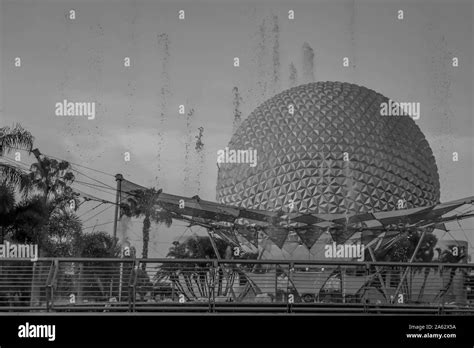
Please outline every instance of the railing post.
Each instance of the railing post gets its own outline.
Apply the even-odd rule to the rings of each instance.
[[[278,264],[275,264],[274,269],[275,267],[275,274],[274,285],[275,287],[274,291],[275,299],[275,303],[277,303],[277,291],[278,287],[277,278],[277,274]]]
[[[59,267],[59,263],[58,259],[54,259],[51,264],[46,283],[46,300],[47,312],[50,312],[53,307],[54,307],[53,302],[54,304],[54,285],[56,281],[58,271]]]
[[[171,283],[171,296],[172,302],[174,302],[175,294],[175,282],[174,279]]]
[[[214,260],[210,270],[210,277],[211,277],[210,281],[209,302],[209,312],[215,312],[215,294],[216,278],[216,274],[218,274],[220,265],[219,264],[219,260]]]
[[[444,265],[441,265],[439,268],[439,273],[442,281],[443,287],[441,290],[442,291],[441,295],[439,299],[441,303],[441,306],[439,314],[441,314],[440,315],[444,313],[444,307],[446,303],[445,298],[446,294],[448,293],[448,289],[444,290],[445,287],[444,282],[443,276],[444,276],[445,269]],[[448,270],[449,272],[449,268],[447,268]]]
[[[48,275],[45,286],[46,302],[46,311],[49,312],[50,312],[50,303],[52,295],[51,292],[51,281],[54,270],[54,262],[55,261],[51,262],[50,269],[48,273]]]
[[[441,264],[442,265],[438,265],[438,273],[442,283],[442,288],[438,291],[443,291],[444,286],[443,275],[443,265]],[[443,295],[442,294],[439,298],[440,304],[439,302],[438,311],[438,315],[440,315],[443,313],[444,307]],[[436,297],[435,298],[436,300]]]
[[[136,285],[138,277],[139,263],[140,262],[135,259],[132,264],[130,278],[128,287],[128,291],[129,311],[131,312],[135,312],[136,302]]]
[[[289,298],[290,300],[290,295],[293,295],[293,302],[294,300],[294,296],[292,293],[290,294],[289,284],[293,284],[293,277],[294,267],[294,263],[290,262],[288,266],[289,267],[288,272],[287,294],[287,300],[286,298],[287,304],[287,311],[288,313],[292,313],[293,307],[292,303],[290,303]]]
[[[370,275],[370,264],[366,262],[365,265],[365,276],[364,289],[363,293],[365,297],[367,287],[366,285]],[[364,298],[363,301],[364,313],[367,313],[369,310],[369,306],[367,298]],[[381,285],[382,287],[382,284]],[[362,301],[362,298],[361,299]]]
[[[341,281],[340,279],[341,295],[341,303],[345,304],[345,268],[342,266],[340,266],[340,275]]]

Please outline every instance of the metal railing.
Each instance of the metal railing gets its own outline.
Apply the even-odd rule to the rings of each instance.
[[[259,260],[133,259],[93,259],[43,258],[35,262],[17,259],[0,259],[0,312],[92,312],[275,312],[298,313],[439,313],[474,314],[474,264],[355,262]]]

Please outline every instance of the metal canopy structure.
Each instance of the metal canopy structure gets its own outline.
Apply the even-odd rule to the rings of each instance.
[[[422,229],[431,231],[435,229],[447,230],[444,223],[474,217],[473,209],[462,213],[446,215],[461,207],[474,204],[474,196],[469,197],[425,207],[356,214],[318,214],[277,211],[268,211],[231,206],[201,199],[197,196],[187,197],[169,194],[159,191],[156,200],[156,209],[162,209],[170,213],[173,218],[190,222],[192,224],[203,226],[215,232],[223,238],[235,244],[238,243],[236,236],[239,235],[255,245],[255,234],[258,230],[264,233],[281,249],[290,233],[296,234],[309,249],[324,232],[329,232],[336,243],[343,243],[359,232],[368,243],[378,237],[391,236],[397,236],[396,232]],[[124,179],[121,184],[121,199],[133,198],[140,191],[147,189],[144,187]]]

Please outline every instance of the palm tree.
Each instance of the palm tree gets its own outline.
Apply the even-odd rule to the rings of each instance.
[[[0,166],[0,179],[7,184],[14,185],[22,195],[23,201],[15,208],[14,219],[9,227],[14,234],[14,239],[24,241],[35,241],[41,254],[48,232],[48,223],[52,215],[62,209],[74,200],[74,211],[77,206],[77,196],[69,185],[75,180],[68,162],[54,160],[42,155],[38,149],[31,150],[32,138],[30,134],[17,125],[13,130],[8,128],[2,128],[0,143],[1,147],[1,153],[9,152],[13,149],[22,147],[35,155],[36,162],[31,165],[30,172],[26,173],[15,166],[5,165]],[[32,305],[39,303],[41,296],[41,278],[46,270],[42,264],[33,263],[33,278],[31,286],[30,299]]]
[[[13,187],[5,182],[0,184],[0,244],[3,244],[4,238],[5,228],[10,224],[13,211],[14,211],[16,201],[15,200],[15,196]]]
[[[25,178],[25,171],[14,165],[8,163],[0,162],[0,180],[1,184],[0,191],[0,218],[1,240],[2,244],[5,234],[5,230],[16,218],[20,212],[16,207],[15,188],[19,188],[21,190],[27,186]],[[25,150],[30,152],[33,146],[34,138],[31,134],[20,125],[17,124],[12,127],[7,126],[0,128],[0,157],[15,150]],[[23,206],[27,203],[24,201]]]
[[[153,188],[150,188],[145,190],[136,190],[131,192],[132,197],[128,198],[126,202],[121,204],[121,214],[130,217],[144,217],[142,230],[143,236],[142,258],[148,258],[149,238],[151,223],[152,222],[159,224],[164,223],[168,228],[172,223],[172,219],[170,214],[164,210],[159,209],[159,202],[157,199],[161,191]],[[146,269],[146,263],[141,266]]]
[[[74,200],[74,211],[78,204],[77,195],[70,186],[74,180],[74,176],[70,168],[70,164],[65,161],[59,161],[43,156],[37,148],[31,151],[36,158],[36,162],[31,165],[29,173],[23,173],[20,175],[17,187],[22,196],[23,200],[21,203],[22,210],[26,215],[29,208],[34,212],[43,214],[43,218],[37,220],[43,222],[35,226],[34,235],[27,239],[33,240],[38,244],[38,248],[42,249],[43,242],[48,233],[48,222],[53,215],[65,210],[66,207],[70,207],[71,200]]]
[[[172,283],[174,288],[189,299],[194,300],[201,297],[208,297],[209,293],[211,276],[209,272],[212,262],[184,263],[172,263],[163,264],[158,271],[156,279],[157,281],[168,278]],[[217,256],[209,236],[201,236],[195,235],[188,238],[182,242],[174,242],[167,255],[168,258],[181,259],[216,259]],[[217,295],[221,295],[223,291],[224,273],[220,268],[217,272]],[[215,242],[219,254],[224,255],[229,245],[227,242],[221,239],[216,239]]]
[[[55,209],[64,205],[72,199],[76,199],[76,195],[73,192],[70,186],[74,180],[74,176],[70,169],[70,164],[65,161],[58,161],[42,155],[38,149],[32,149],[34,138],[31,133],[18,124],[13,127],[4,127],[0,128],[0,157],[15,150],[24,150],[35,156],[36,162],[31,165],[29,173],[14,165],[2,162],[0,162],[0,182],[14,186],[22,194],[24,199],[30,199],[37,196],[41,196],[45,205],[49,206],[49,214],[52,214]]]

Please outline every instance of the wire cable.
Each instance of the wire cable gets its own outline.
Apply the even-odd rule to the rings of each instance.
[[[112,205],[110,205],[108,206],[96,214],[84,221],[82,222],[84,223],[89,221],[100,214],[104,212],[112,207]]]
[[[92,226],[83,227],[83,230],[93,228],[100,226],[106,225],[115,222],[113,221],[110,221],[103,223]]]
[[[103,190],[97,187],[92,186],[88,183],[82,182],[77,180],[73,182],[73,184],[76,183],[76,184],[86,186],[88,188],[93,189],[100,192],[106,193],[115,197],[115,194],[111,192]]]
[[[80,174],[105,186],[101,186],[96,184],[84,182],[79,180],[74,180],[72,184],[76,183],[78,184],[82,184],[90,188],[94,188],[95,190],[103,192],[115,196],[115,194],[110,192],[99,189],[99,187],[105,189],[116,191],[116,189],[111,186],[104,183],[100,181],[90,177],[72,168],[70,169]],[[18,161],[5,156],[0,157],[3,158],[9,162],[8,164],[10,163],[14,165],[19,169],[31,173],[31,169],[29,168],[27,164],[22,161]],[[26,168],[22,168],[21,166],[22,165]],[[82,192],[84,194],[89,195],[89,194]]]
[[[25,164],[20,161],[13,160],[5,156],[1,156],[0,158],[2,158],[8,162],[3,162],[6,164],[14,167],[26,173],[31,173],[31,169]],[[25,167],[21,167],[22,164]]]
[[[91,194],[89,194],[79,189],[80,188],[73,187],[73,190],[80,194],[84,195],[83,199],[84,198],[86,200],[93,200],[90,198],[89,197],[91,197],[96,200],[101,200],[101,199]],[[86,197],[87,195],[88,197]]]
[[[102,182],[102,181],[97,180],[79,171],[71,167],[71,171],[72,170],[80,174],[81,175],[85,176],[87,178],[103,185],[106,187],[108,187],[115,190],[116,189],[111,186]]]
[[[94,210],[103,204],[104,204],[104,202],[100,202],[99,204],[90,209],[79,216],[77,217],[79,218],[84,217],[82,216],[86,215]]]
[[[93,171],[106,175],[110,176],[115,178],[115,175],[99,170],[82,165],[66,160],[62,158],[57,157],[50,154],[42,153],[41,152],[42,155],[53,158],[57,160],[59,160],[67,162],[73,165],[77,166]],[[30,152],[32,152],[27,150],[14,147],[10,147],[11,149],[15,149],[17,150]]]

